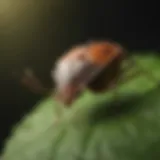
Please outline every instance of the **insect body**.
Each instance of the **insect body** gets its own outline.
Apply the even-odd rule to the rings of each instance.
[[[58,59],[55,64],[51,73],[52,78],[55,84],[55,91],[54,98],[59,101],[66,105],[70,106],[70,105],[78,96],[83,90],[87,88],[93,92],[98,93],[104,92],[115,87],[116,87],[117,83],[121,77],[122,73],[122,62],[125,58],[125,52],[123,48],[118,44],[114,42],[102,41],[94,41],[75,46],[68,51],[63,54],[63,56]],[[20,77],[20,83],[35,93],[45,94],[49,94],[50,90],[43,86],[39,80],[31,70],[26,71]],[[13,75],[18,78],[17,74]]]
[[[124,49],[118,44],[113,42],[103,41],[95,41],[91,42],[77,46],[73,48],[64,54],[57,62],[55,67],[52,72],[52,77],[55,82],[56,90],[56,94],[55,96],[57,99],[65,104],[71,104],[76,98],[85,88],[89,88],[92,92],[101,92],[111,88],[115,85],[121,73],[121,65],[124,58]]]

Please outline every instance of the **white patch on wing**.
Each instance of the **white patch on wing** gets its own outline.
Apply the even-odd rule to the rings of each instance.
[[[58,63],[57,64],[55,69],[52,74],[52,78],[53,78],[56,84],[59,89],[64,87],[69,84],[70,84],[70,83],[77,75],[82,69],[83,71],[84,65],[84,61],[76,59],[77,60],[71,60],[67,59],[69,60],[62,61]]]

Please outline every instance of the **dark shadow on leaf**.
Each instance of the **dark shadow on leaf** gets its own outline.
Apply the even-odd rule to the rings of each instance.
[[[153,95],[151,94],[155,94],[158,90],[160,95],[160,86],[158,86],[158,87],[150,91],[145,93],[146,94],[134,94],[136,93],[131,94],[127,94],[127,93],[117,97],[116,101],[114,100],[110,101],[107,103],[102,103],[96,104],[100,107],[97,107],[90,112],[89,115],[90,122],[91,124],[100,123],[101,121],[108,120],[106,121],[112,120],[118,118],[122,116],[126,116],[130,114],[134,114],[138,111],[142,109],[144,106],[145,105],[141,106],[140,107],[139,103],[146,99],[149,99],[147,98]]]

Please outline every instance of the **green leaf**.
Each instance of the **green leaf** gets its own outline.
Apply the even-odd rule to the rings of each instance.
[[[137,77],[120,86],[114,91],[99,95],[95,95],[87,91],[73,104],[72,108],[66,109],[54,102],[51,97],[45,99],[38,103],[33,111],[28,115],[14,128],[10,138],[7,140],[3,154],[3,160],[100,160],[147,160],[160,159],[159,149],[160,151],[160,88],[159,84],[160,76],[160,59],[155,56],[134,56],[136,63],[135,69],[141,70],[143,67],[147,72],[144,74],[137,75]]]

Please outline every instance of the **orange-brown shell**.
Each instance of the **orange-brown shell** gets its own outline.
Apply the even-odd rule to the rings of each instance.
[[[94,42],[90,44],[89,48],[90,54],[91,54],[93,63],[99,65],[103,65],[105,66],[102,72],[98,75],[88,84],[88,88],[94,92],[100,92],[105,91],[114,87],[115,87],[116,84],[121,74],[122,61],[124,60],[125,56],[125,51],[123,47],[116,43],[103,41],[104,42]]]
[[[67,60],[86,59],[93,64],[98,65],[106,65],[108,64],[117,57],[121,56],[121,57],[125,56],[123,55],[124,51],[123,48],[118,44],[113,42],[103,41],[94,41],[87,44],[78,45],[73,47],[67,52],[65,52],[63,56],[60,59],[60,61]]]
[[[119,44],[106,41],[95,41],[93,42],[85,43],[85,44],[74,47],[67,52],[64,56],[62,56],[58,62],[62,62],[67,61],[70,63],[75,60],[79,59],[84,60],[84,65],[87,61],[88,64],[95,66],[95,70],[97,68],[103,68],[102,72],[97,75],[96,77],[92,77],[91,81],[87,85],[86,83],[86,88],[88,88],[94,92],[98,92],[105,91],[110,88],[115,84],[119,77],[121,73],[121,63],[124,58],[124,51],[122,47]],[[71,83],[67,88],[64,88],[64,93],[60,94],[59,99],[67,104],[71,103],[72,100],[77,98],[76,97],[77,93],[81,92],[78,87]],[[77,76],[81,78],[81,75]]]
[[[90,45],[88,47],[88,53],[89,53],[91,57],[91,61],[95,64],[100,65],[106,65],[108,64],[117,57],[121,56],[122,58],[124,52],[121,46],[116,43],[113,43],[104,41],[102,42],[94,42],[90,43]]]

